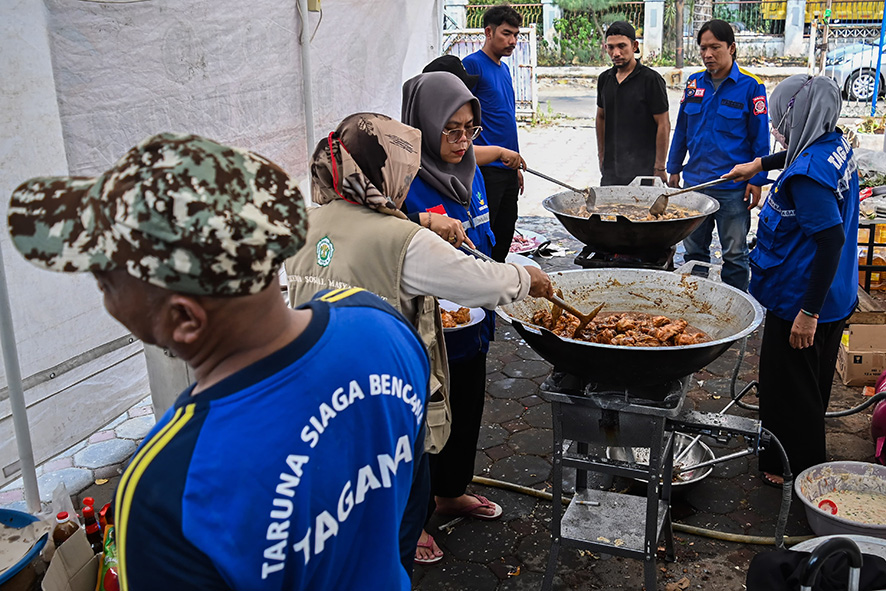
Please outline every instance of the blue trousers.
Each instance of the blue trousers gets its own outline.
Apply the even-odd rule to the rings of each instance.
[[[720,205],[719,211],[709,217],[688,237],[683,242],[686,253],[684,259],[688,261],[693,260],[710,263],[711,259],[710,247],[715,222],[722,250],[723,266],[721,274],[723,282],[746,292],[749,284],[749,252],[747,244],[747,235],[750,229],[750,213],[744,200],[744,189],[717,190],[708,189],[699,191],[717,200]]]

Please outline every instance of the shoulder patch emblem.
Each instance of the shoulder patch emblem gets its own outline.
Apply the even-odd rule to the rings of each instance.
[[[697,86],[696,79],[690,79],[687,83],[687,89],[696,89]]]
[[[767,104],[765,94],[764,96],[753,97],[754,115],[763,115],[767,114]]]
[[[697,97],[703,97],[705,93],[705,89],[701,88],[703,89],[696,89],[694,92],[694,96]]]
[[[327,267],[331,262],[335,249],[333,243],[327,236],[322,238],[316,245],[316,250],[317,264],[322,267]]]

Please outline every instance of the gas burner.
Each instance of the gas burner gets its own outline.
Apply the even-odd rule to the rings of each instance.
[[[554,369],[541,386],[542,397],[578,397],[584,402],[599,408],[624,411],[643,414],[674,416],[680,411],[687,392],[691,376],[649,386],[638,386],[605,384]]]
[[[586,246],[574,260],[575,264],[587,269],[592,268],[640,268],[670,271],[674,269],[673,259],[676,252],[676,246],[672,246],[668,249],[639,254],[620,254],[596,250],[590,246]]]

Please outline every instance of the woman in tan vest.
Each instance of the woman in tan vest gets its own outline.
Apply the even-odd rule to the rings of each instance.
[[[319,142],[312,159],[312,200],[322,206],[308,211],[309,228],[305,247],[286,263],[290,304],[296,306],[305,302],[317,291],[332,289],[364,288],[374,292],[394,306],[415,326],[428,348],[431,358],[432,376],[426,422],[426,450],[437,454],[445,442],[450,418],[448,407],[446,355],[437,297],[453,300],[465,306],[492,308],[531,296],[542,297],[553,293],[549,277],[538,268],[483,262],[452,247],[462,239],[450,230],[449,243],[433,231],[409,221],[400,210],[420,166],[421,132],[380,114],[360,113],[345,118],[335,131]],[[417,465],[416,481],[401,528],[401,557],[405,568],[411,573],[417,543],[424,523],[430,490],[426,456]]]

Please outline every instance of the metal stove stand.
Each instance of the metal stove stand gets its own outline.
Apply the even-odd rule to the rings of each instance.
[[[554,371],[541,386],[539,395],[552,405],[554,443],[552,544],[542,589],[551,590],[561,547],[566,546],[643,560],[646,591],[656,590],[656,556],[659,540],[663,538],[666,560],[674,561],[674,552],[670,511],[674,435],[676,431],[709,435],[720,438],[738,434],[751,439],[755,450],[759,444],[760,424],[755,420],[682,410],[691,376],[653,387],[639,388],[611,387]],[[588,471],[644,480],[648,483],[646,498],[588,488]],[[604,446],[640,447],[649,448],[648,463],[628,462],[605,458]],[[562,502],[564,468],[576,469],[575,493],[564,513]]]
[[[666,249],[633,254],[622,254],[605,251],[587,245],[574,259],[575,264],[586,269],[615,268],[639,268],[670,271],[674,269],[674,256],[676,252],[676,245]]]

